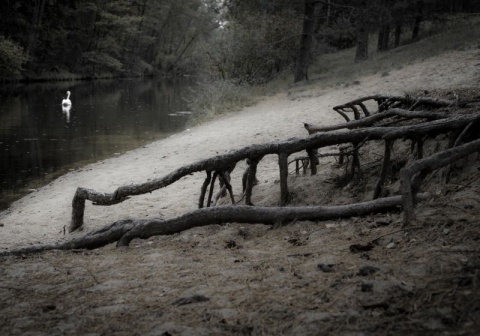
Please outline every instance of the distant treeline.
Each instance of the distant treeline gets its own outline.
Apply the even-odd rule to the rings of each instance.
[[[276,73],[296,67],[295,75],[304,80],[312,55],[357,46],[357,61],[368,58],[368,35],[378,33],[378,50],[383,51],[399,45],[408,33],[410,41],[417,38],[423,22],[441,20],[443,15],[454,12],[480,12],[480,1],[476,0],[227,0],[32,0],[9,0],[0,2],[0,79],[31,79],[94,78],[108,76],[129,76],[191,74],[203,73],[221,79],[250,83],[260,83],[270,80]]]
[[[113,76],[133,76],[172,72],[178,68],[191,66],[194,56],[189,49],[204,35],[210,33],[214,28],[214,15],[202,0],[135,0],[131,1],[123,0],[106,1],[102,0],[11,0],[0,2],[0,77],[40,77],[44,76],[57,77],[81,76],[86,77]]]

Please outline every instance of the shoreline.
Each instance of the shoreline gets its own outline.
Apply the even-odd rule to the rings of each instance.
[[[142,183],[165,175],[183,165],[250,145],[297,137],[308,136],[301,123],[307,122],[329,125],[345,121],[332,110],[333,106],[370,94],[403,94],[416,90],[446,89],[478,85],[480,74],[478,59],[479,49],[450,52],[390,72],[389,76],[375,75],[359,78],[359,85],[341,86],[320,90],[315,85],[298,87],[293,91],[274,95],[240,111],[223,115],[166,138],[127,152],[123,155],[93,163],[63,175],[32,193],[13,203],[9,209],[0,212],[0,233],[3,238],[0,242],[1,250],[33,244],[51,243],[84,235],[87,231],[96,230],[119,219],[174,216],[196,208],[197,200],[204,175],[198,174],[181,179],[172,185],[149,194],[136,196],[120,204],[107,207],[94,206],[87,202],[85,214],[85,230],[64,235],[64,227],[68,227],[70,217],[71,201],[77,187],[91,188],[103,192],[111,192],[123,185]],[[277,199],[271,188],[277,178],[276,158],[266,158],[258,168],[259,184],[254,190],[255,203],[259,205],[274,205]],[[239,195],[239,183],[244,167],[238,164],[232,175],[234,194]]]

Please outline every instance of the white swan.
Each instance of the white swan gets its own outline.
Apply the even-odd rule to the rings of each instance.
[[[62,106],[70,106],[72,104],[69,98],[70,98],[70,96],[71,92],[69,91],[67,91],[67,98],[62,100]]]

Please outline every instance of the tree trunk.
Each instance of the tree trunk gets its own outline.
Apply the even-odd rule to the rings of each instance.
[[[369,0],[362,0],[360,5],[359,12],[357,15],[357,26],[356,35],[357,39],[356,46],[355,62],[360,62],[368,59],[368,42],[369,38],[368,25],[368,18]]]
[[[422,2],[421,0],[417,2],[417,6],[416,10],[417,12],[415,18],[414,25],[412,31],[412,35],[411,40],[414,41],[418,40],[418,35],[420,30],[420,26],[423,19],[423,0]]]
[[[326,22],[326,26],[329,27],[330,27],[331,21],[331,0],[329,0],[327,1],[327,5]]]
[[[305,0],[304,19],[303,24],[303,28],[300,47],[299,54],[297,61],[294,79],[294,83],[304,80],[308,80],[308,67],[310,62],[310,58],[311,48],[313,36],[315,25],[315,3],[310,0]]]
[[[402,26],[402,22],[397,22],[395,26],[395,35],[394,48],[395,48],[399,47],[401,42]]]
[[[176,57],[174,61],[170,66],[167,72],[173,71],[175,67],[179,61],[180,61],[184,54],[188,49],[193,42],[200,34],[201,33],[197,33],[187,42],[185,46],[182,50]]]
[[[39,33],[42,24],[43,16],[46,0],[37,0],[35,2],[34,15],[32,19],[32,23],[29,35],[27,49],[27,55],[32,56],[35,52],[36,46]]]
[[[139,20],[137,33],[130,52],[129,62],[129,66],[132,67],[134,64],[136,55],[138,54],[139,44],[143,31],[143,26],[145,18],[144,18],[147,6],[147,0],[144,0],[139,15],[142,19],[140,21]]]
[[[389,47],[390,25],[388,23],[381,26],[379,33],[378,40],[378,52],[387,51]]]
[[[422,22],[422,18],[421,16],[417,16],[415,19],[413,28],[412,32],[412,36],[411,38],[412,42],[418,40],[418,36],[420,28],[421,20]]]

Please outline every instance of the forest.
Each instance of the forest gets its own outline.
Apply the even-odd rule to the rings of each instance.
[[[0,214],[0,335],[395,335],[476,335],[480,329],[480,82],[480,0],[5,0],[0,2],[0,115],[11,143],[0,140],[3,163],[12,158],[41,173],[41,186],[22,182],[25,170],[13,164],[13,185],[27,192]],[[195,82],[191,98],[197,106],[172,104],[191,86],[179,89],[182,80]],[[197,119],[171,131],[162,128],[191,114]],[[73,109],[60,105],[62,93],[72,89]],[[45,165],[40,156],[49,153],[46,142],[60,154]],[[85,152],[78,165],[63,165],[75,151]],[[109,158],[100,158],[102,141],[115,150]],[[229,104],[221,102],[222,90],[231,94]],[[12,104],[2,90],[13,91]],[[49,167],[64,166],[58,174]],[[123,133],[115,131],[132,123]]]
[[[308,80],[308,66],[315,56],[357,46],[355,60],[359,62],[368,58],[369,38],[378,38],[377,50],[381,52],[418,39],[422,30],[429,25],[440,22],[453,13],[472,13],[480,11],[480,2],[473,0],[383,0],[379,1],[367,0],[178,0],[35,0],[30,1],[8,0],[0,3],[0,81],[41,80],[85,78],[192,75],[249,84],[261,84],[269,81],[279,73],[287,71],[294,75],[294,81]]]

